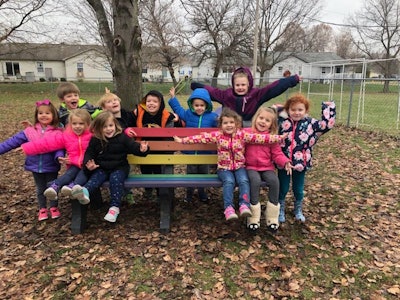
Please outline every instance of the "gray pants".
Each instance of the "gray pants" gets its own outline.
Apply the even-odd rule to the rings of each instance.
[[[250,183],[250,201],[253,206],[259,203],[259,199],[260,191],[261,180],[265,181],[268,188],[268,196],[269,202],[273,203],[274,205],[278,204],[279,186],[279,180],[275,172],[270,170],[266,171],[257,171],[248,169],[247,171]]]

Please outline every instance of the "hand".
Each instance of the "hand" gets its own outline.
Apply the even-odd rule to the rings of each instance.
[[[171,98],[175,97],[175,87],[171,87],[169,91],[170,96]]]
[[[292,175],[292,170],[293,166],[290,161],[285,164],[285,169],[287,173],[287,175]]]
[[[279,143],[283,141],[288,137],[288,133],[285,133],[281,135],[270,135],[269,142],[270,143]]]
[[[20,153],[24,153],[23,149],[21,148],[23,147],[20,147],[13,149],[12,152]]]
[[[28,120],[24,120],[19,123],[25,128],[32,126],[32,123]]]
[[[58,157],[58,162],[61,164],[66,164],[64,165],[70,164],[70,160],[69,157]]]
[[[146,152],[148,149],[148,142],[146,141],[140,141],[140,151],[142,152]]]
[[[99,165],[97,165],[93,159],[91,160],[89,160],[86,164],[86,168],[91,171],[92,171],[99,167]]]
[[[105,92],[106,94],[110,93],[110,89],[109,91],[108,87],[105,87]]]
[[[180,143],[182,143],[182,138],[178,137],[179,136],[175,136],[173,137],[175,142]]]
[[[173,122],[175,122],[179,121],[179,116],[177,114],[173,113],[174,117]]]
[[[125,133],[127,136],[133,138],[131,137],[137,136],[137,133],[131,128],[127,128],[125,131]]]

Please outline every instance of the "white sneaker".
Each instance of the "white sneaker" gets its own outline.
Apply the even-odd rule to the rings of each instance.
[[[118,207],[112,206],[109,210],[107,214],[105,215],[104,219],[110,222],[116,222],[118,215],[120,211]]]

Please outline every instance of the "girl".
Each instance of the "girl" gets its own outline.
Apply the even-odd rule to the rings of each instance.
[[[275,163],[279,168],[284,168],[290,175],[292,167],[290,161],[283,153],[278,143],[262,145],[256,144],[247,144],[245,156],[247,173],[250,181],[251,208],[252,216],[247,219],[247,227],[252,230],[256,230],[260,227],[261,207],[259,197],[261,178],[265,181],[268,187],[268,201],[266,205],[266,212],[265,217],[268,230],[275,233],[279,226],[278,218],[279,216],[279,204],[278,199],[279,185],[279,181],[275,171]],[[270,108],[260,107],[255,114],[252,120],[252,132],[261,133],[278,134],[278,126],[277,115],[274,109]]]
[[[220,103],[223,107],[227,107],[237,112],[243,118],[244,127],[249,127],[253,116],[258,108],[264,103],[286,91],[288,88],[296,86],[301,79],[298,75],[291,76],[284,78],[278,80],[261,88],[254,87],[254,81],[253,76],[249,68],[245,67],[239,67],[233,72],[231,80],[232,87],[224,90],[192,81],[191,87],[193,90],[197,88],[204,88],[208,90],[213,101]]]
[[[86,184],[82,187],[81,185],[75,185],[72,190],[72,197],[84,204],[90,203],[89,195],[102,185],[104,181],[109,180],[110,184],[110,208],[104,219],[110,222],[116,222],[120,209],[121,199],[124,194],[124,182],[128,175],[130,169],[127,158],[128,153],[140,156],[146,156],[149,150],[147,142],[143,141],[139,143],[122,133],[122,130],[117,120],[112,113],[108,111],[104,111],[97,116],[91,125],[91,129],[93,136],[90,141],[84,157],[84,170],[90,177]]]
[[[220,114],[218,125],[220,130],[209,133],[182,138],[174,137],[175,142],[186,144],[197,143],[216,143],[218,156],[217,171],[218,176],[223,183],[224,212],[226,220],[232,220],[238,218],[233,205],[233,194],[236,183],[239,187],[239,213],[241,217],[251,217],[249,191],[250,193],[249,182],[245,166],[244,150],[247,143],[255,143],[259,144],[270,143],[274,143],[280,141],[283,137],[275,135],[251,133],[241,130],[241,125],[242,119],[237,113],[225,107]]]
[[[57,110],[50,100],[46,99],[41,101],[37,101],[34,116],[34,125],[26,127],[25,129],[0,144],[0,154],[3,154],[24,144],[30,141],[38,141],[39,143],[45,138],[53,139],[62,134],[62,128],[59,128],[59,122]],[[38,220],[40,221],[48,219],[47,201],[43,193],[47,186],[48,182],[56,179],[60,168],[59,158],[64,156],[64,151],[59,151],[46,153],[38,155],[30,155],[26,157],[25,164],[25,170],[32,172],[35,183],[39,209]],[[58,209],[58,200],[49,201],[51,218],[55,219],[60,217],[60,213]]]
[[[75,109],[70,111],[68,118],[68,123],[66,128],[62,135],[59,135],[55,138],[44,138],[43,140],[26,143],[21,147],[27,155],[39,154],[62,149],[66,150],[68,157],[61,157],[58,159],[60,163],[65,163],[67,167],[66,172],[61,176],[50,182],[49,187],[44,192],[44,194],[48,200],[57,200],[59,190],[65,196],[71,196],[72,187],[76,184],[82,185],[86,183],[87,179],[82,169],[83,158],[91,137],[93,136],[89,130],[89,128],[91,121],[91,117],[89,113],[86,109]]]
[[[293,171],[291,175],[282,170],[278,170],[278,177],[280,182],[279,199],[280,207],[279,222],[285,222],[285,198],[289,189],[290,181],[292,177],[292,188],[295,200],[294,207],[294,216],[297,221],[305,222],[305,218],[302,212],[302,207],[304,192],[305,172],[312,168],[312,150],[318,139],[321,135],[332,129],[335,123],[336,111],[334,102],[322,102],[322,114],[321,121],[308,116],[310,105],[310,101],[301,94],[296,94],[288,99],[281,110],[278,120],[280,134],[287,133],[289,134],[285,140],[282,149],[286,156],[291,160],[293,167]]]

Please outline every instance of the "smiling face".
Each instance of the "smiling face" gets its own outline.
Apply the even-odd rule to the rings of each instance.
[[[87,128],[88,127],[85,121],[79,117],[77,116],[72,116],[71,119],[70,123],[72,130],[76,135],[80,136]]]
[[[37,107],[37,119],[39,123],[40,123],[42,127],[45,127],[53,123],[53,114],[49,105],[39,105],[41,106]]]
[[[68,93],[66,94],[65,94],[62,100],[65,104],[67,108],[67,109],[72,110],[78,108],[79,102],[79,94],[75,93]]]
[[[110,138],[114,136],[116,132],[116,126],[113,118],[111,117],[107,119],[103,126],[103,133],[106,138]]]
[[[305,105],[302,103],[293,103],[289,108],[288,113],[290,117],[293,121],[299,121],[305,117],[307,113],[307,111]]]
[[[151,94],[147,96],[145,102],[147,112],[153,115],[154,115],[159,111],[161,104],[161,100],[156,96]]]
[[[193,99],[192,104],[193,109],[194,111],[197,115],[201,115],[206,111],[207,107],[207,105],[205,101],[201,99]]]
[[[257,131],[262,132],[266,131],[270,131],[272,124],[275,120],[276,117],[270,112],[264,111],[262,111],[257,117],[255,121],[255,127]]]
[[[243,96],[247,94],[249,89],[249,81],[247,77],[245,76],[239,76],[234,79],[234,92],[238,95]]]
[[[237,129],[237,125],[234,117],[222,117],[221,124],[221,130],[226,134],[230,134],[230,135],[235,133]]]
[[[120,113],[121,111],[121,106],[119,98],[115,97],[105,100],[102,106],[103,109],[111,112],[115,115]]]

